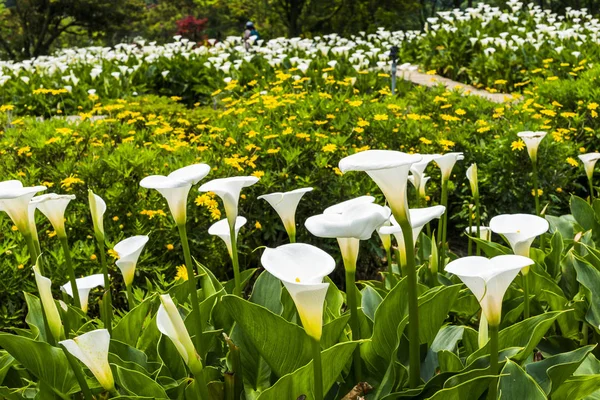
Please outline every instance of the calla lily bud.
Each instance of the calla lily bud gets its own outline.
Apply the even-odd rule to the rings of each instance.
[[[252,176],[239,176],[237,177],[222,178],[212,180],[202,185],[198,190],[201,192],[212,192],[218,195],[222,199],[226,213],[230,228],[234,228],[238,214],[238,204],[241,191],[244,187],[248,187],[258,182],[259,178]]]
[[[110,342],[110,335],[107,329],[100,329],[88,332],[73,339],[66,340],[59,342],[68,352],[84,364],[91,371],[103,388],[107,391],[114,391],[115,388],[113,375],[108,360],[108,354]]]
[[[549,223],[543,218],[534,215],[526,214],[504,214],[492,218],[490,222],[490,229],[496,233],[504,236],[510,244],[514,254],[528,257],[531,245],[537,236],[541,235],[548,231],[549,227]],[[522,274],[526,275],[529,271],[529,267],[525,267]]]
[[[167,201],[170,210],[177,225],[185,225],[187,216],[187,198],[191,187],[207,176],[210,171],[210,167],[206,164],[195,164],[178,169],[172,172],[168,176],[158,175],[149,176],[140,181],[140,186],[150,189],[156,189]]]
[[[227,219],[223,219],[213,224],[209,229],[207,233],[220,237],[224,241],[228,250],[230,257],[232,256],[232,244],[231,233]],[[247,218],[238,216],[236,221],[235,230],[235,236],[234,240],[237,240],[237,236],[241,228],[247,223]]]
[[[0,182],[0,210],[5,211],[18,229],[23,235],[27,235],[31,232],[33,217],[31,214],[35,211],[35,207],[30,208],[30,202],[36,193],[47,189],[46,186],[24,187],[20,181],[16,180],[11,180]]]
[[[280,246],[276,248],[267,248],[261,258],[261,263],[266,270],[282,282],[290,294],[295,304],[304,328],[307,334],[316,340],[320,340],[322,334],[323,314],[324,303],[329,283],[322,283],[324,277],[334,271],[336,261],[328,254],[322,250],[311,245],[300,243],[293,243]]]
[[[479,229],[479,237],[481,240],[490,241],[491,239],[492,230],[488,227],[484,226],[480,226]],[[477,226],[473,226],[465,228],[465,231],[468,235],[473,236],[477,235]]]
[[[200,359],[194,347],[193,343],[182,318],[170,295],[166,294],[160,296],[161,303],[156,318],[157,326],[160,332],[171,340],[174,345],[186,364],[194,371],[198,366],[202,367]]]
[[[75,195],[61,195],[52,193],[34,197],[31,201],[36,205],[36,206],[46,217],[51,223],[59,238],[66,238],[65,221],[65,212],[70,201],[75,199]]]
[[[471,189],[473,196],[477,196],[479,195],[478,186],[478,173],[477,164],[473,163],[467,170],[466,175],[469,181]]]
[[[40,296],[41,303],[42,303],[50,331],[55,340],[59,340],[62,333],[62,324],[59,311],[52,295],[51,283],[50,279],[41,275],[37,264],[32,267]]]
[[[87,312],[88,308],[88,304],[89,294],[91,290],[96,287],[100,286],[104,287],[104,278],[103,274],[95,274],[85,277],[76,279],[77,287],[79,293],[81,304],[81,308],[83,312]],[[61,285],[61,290],[68,294],[69,296],[73,297],[72,285],[68,282],[62,286]]]
[[[440,205],[424,208],[415,208],[409,210],[411,226],[413,231],[413,243],[415,245],[424,226],[428,223],[435,219],[439,219],[445,212],[445,207]],[[382,233],[387,234],[394,234],[398,243],[403,243],[402,231],[396,219],[392,216],[390,220],[391,224],[390,226],[383,226],[378,230]]]
[[[102,198],[98,195],[94,194],[92,190],[88,190],[88,199],[92,218],[96,239],[101,242],[105,241],[104,240],[105,233],[104,231],[103,218],[107,208],[106,204]]]
[[[296,233],[295,213],[298,205],[301,199],[304,194],[313,190],[313,188],[309,187],[294,190],[287,192],[278,192],[259,196],[258,199],[264,199],[273,207],[281,219],[289,237],[295,239]]]
[[[596,163],[600,158],[600,153],[595,152],[597,153],[589,153],[581,155],[578,156],[581,161],[583,162],[585,171],[587,176],[588,180],[592,181],[593,177],[594,168]]]
[[[529,156],[534,163],[537,161],[537,156],[538,148],[540,143],[547,133],[543,131],[526,131],[520,132],[517,135],[525,142]]]
[[[456,162],[464,159],[464,156],[462,152],[450,152],[452,153],[447,153],[436,158],[435,159],[436,164],[438,165],[441,171],[442,177],[442,181],[449,180],[451,175],[452,170]]]
[[[136,265],[139,257],[145,245],[148,241],[149,237],[145,235],[138,235],[123,240],[115,245],[113,250],[118,254],[119,258],[116,262],[117,267],[121,270],[125,284],[130,287],[133,282]]]
[[[504,295],[506,291],[521,269],[526,268],[535,262],[527,257],[515,255],[503,255],[489,259],[477,256],[465,257],[451,262],[447,265],[445,270],[459,277],[471,291],[480,303],[483,312],[490,326],[496,327],[500,325],[502,302]]]
[[[422,184],[422,181],[425,177],[424,171],[431,161],[434,161],[442,156],[438,154],[422,154],[422,160],[411,165],[410,170],[412,178],[411,180],[416,189],[420,190]]]

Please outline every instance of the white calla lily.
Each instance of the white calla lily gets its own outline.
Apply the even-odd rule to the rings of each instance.
[[[278,192],[259,196],[258,199],[263,199],[269,203],[275,210],[281,219],[291,241],[295,243],[296,232],[295,213],[299,203],[304,194],[313,190],[312,186],[307,188],[301,188],[286,192]]]
[[[531,245],[536,237],[541,235],[548,231],[549,227],[549,223],[543,218],[534,215],[526,214],[504,214],[492,218],[490,222],[490,229],[496,233],[502,235],[506,238],[515,254],[528,257]],[[524,274],[528,274],[529,267],[523,269]]]
[[[391,223],[389,219],[386,221],[377,230],[377,232],[381,240],[383,246],[386,251],[386,252],[390,250],[392,245],[391,240],[391,234],[387,233],[385,228],[391,226]],[[382,233],[382,228],[384,228],[384,230]]]
[[[104,274],[95,274],[92,275],[76,279],[78,289],[81,302],[81,308],[83,312],[87,312],[88,308],[88,304],[89,294],[91,290],[96,287],[100,286],[104,287]],[[72,285],[69,282],[61,286],[61,290],[68,294],[69,296],[73,297]]]
[[[324,277],[334,271],[336,261],[328,254],[322,250],[311,245],[300,243],[292,243],[273,248],[267,248],[261,258],[261,263],[266,270],[274,276],[282,281],[294,301],[306,333],[316,340],[320,340],[322,332],[323,316],[323,307],[329,283],[322,283]]]
[[[31,233],[33,217],[31,214],[35,211],[35,207],[30,207],[30,202],[37,192],[47,190],[46,186],[24,187],[20,181],[16,180],[11,180],[0,182],[0,210],[5,211],[18,229],[24,235],[28,235]]]
[[[187,216],[187,198],[191,187],[207,176],[210,171],[210,167],[206,164],[194,164],[175,170],[166,176],[160,175],[154,175],[146,177],[140,181],[140,186],[150,189],[156,189],[167,201],[170,210],[177,225],[185,225]]]
[[[232,255],[232,247],[231,232],[228,221],[227,219],[223,219],[213,224],[209,229],[208,233],[219,237],[225,242],[230,258]],[[235,236],[234,240],[237,240],[237,236],[241,228],[246,224],[247,220],[245,217],[238,216],[236,220],[235,231]]]
[[[424,171],[431,161],[434,161],[442,156],[438,154],[421,154],[422,158],[420,161],[415,163],[411,165],[410,170],[412,178],[411,181],[416,189],[420,190],[422,183],[422,181],[425,177]]]
[[[38,265],[34,265],[33,268],[36,284],[40,295],[40,300],[44,310],[50,333],[54,338],[56,340],[60,340],[62,333],[62,324],[60,314],[52,295],[51,283],[50,279],[41,275]]]
[[[466,172],[466,176],[469,181],[471,189],[473,196],[478,196],[479,193],[478,188],[478,171],[477,164],[473,163],[469,167]]]
[[[464,156],[462,152],[452,152],[441,155],[434,159],[434,160],[440,169],[442,176],[442,181],[449,180],[451,175],[452,170],[457,161],[463,160]]]
[[[451,262],[446,267],[446,271],[458,276],[472,292],[479,302],[490,326],[499,327],[501,317],[502,301],[506,291],[521,269],[529,266],[534,263],[530,258],[517,255],[502,255],[490,259],[478,256],[464,257]]]
[[[222,199],[226,213],[227,218],[229,222],[230,228],[234,227],[235,222],[238,215],[238,204],[241,191],[244,187],[248,187],[258,182],[259,178],[252,176],[237,176],[235,177],[221,178],[212,180],[202,185],[198,190],[201,192],[212,192],[218,195]]]
[[[121,241],[114,246],[113,250],[118,254],[119,258],[116,262],[117,267],[121,270],[126,286],[130,286],[133,282],[137,261],[145,245],[148,241],[149,237],[145,235],[139,235],[130,237]]]
[[[305,223],[306,228],[315,236],[325,238],[355,238],[361,240],[365,240],[370,239],[374,231],[385,223],[389,219],[391,211],[388,207],[383,207],[373,203],[364,203],[362,204],[355,204],[340,210],[340,213],[335,213],[327,210],[322,214],[309,217]]]
[[[480,226],[479,229],[479,238],[482,240],[490,241],[491,239],[492,230],[488,227],[484,226]],[[471,236],[476,236],[477,234],[478,227],[476,226],[472,226],[470,227],[466,227],[464,232]]]
[[[91,331],[77,337],[59,342],[68,352],[84,364],[91,371],[103,388],[107,391],[112,392],[115,390],[114,379],[108,360],[108,355],[110,343],[110,335],[107,329],[100,329]]]
[[[534,163],[537,161],[537,156],[539,144],[543,140],[547,133],[543,131],[524,131],[516,134],[525,142],[529,156]]]
[[[107,208],[105,201],[99,196],[95,194],[92,190],[88,190],[88,198],[93,225],[96,237],[99,242],[104,240],[105,233],[104,229],[103,218]]]
[[[70,201],[76,199],[75,195],[61,195],[53,193],[43,195],[34,197],[31,201],[46,217],[51,223],[59,238],[66,238],[65,221],[65,212]]]
[[[594,153],[590,153],[579,155],[578,158],[583,162],[585,171],[587,176],[590,181],[593,179],[593,175],[594,169],[596,163],[600,158],[600,153],[596,152]]]

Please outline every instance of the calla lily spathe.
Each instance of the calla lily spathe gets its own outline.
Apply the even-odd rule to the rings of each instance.
[[[100,286],[104,287],[104,278],[103,274],[96,274],[76,279],[78,289],[81,303],[81,308],[83,312],[87,312],[89,295],[90,291],[94,288]],[[69,282],[61,286],[61,290],[68,294],[69,296],[73,297],[72,285]]]
[[[50,332],[55,340],[60,340],[62,333],[62,324],[59,312],[53,297],[52,294],[51,283],[50,279],[41,275],[38,265],[34,265],[33,268],[36,284],[40,295],[40,300],[42,304]]]
[[[594,168],[596,163],[600,158],[600,153],[596,152],[594,153],[590,153],[579,155],[578,158],[583,162],[585,171],[587,176],[588,180],[592,181],[593,177]]]
[[[539,144],[543,140],[547,133],[543,131],[524,131],[516,134],[525,142],[529,156],[534,163],[537,161],[537,156]]]
[[[114,378],[108,360],[108,356],[110,341],[110,335],[107,329],[100,329],[88,332],[73,339],[66,340],[59,342],[68,352],[88,367],[101,385],[107,391],[114,391]]]
[[[156,189],[167,201],[170,210],[177,225],[185,225],[187,214],[187,198],[191,187],[207,176],[210,171],[210,167],[206,164],[194,164],[176,170],[172,172],[167,176],[159,175],[148,176],[140,181],[140,186],[150,189]]]
[[[439,219],[445,212],[445,207],[441,205],[431,206],[433,207],[409,209],[411,226],[413,231],[413,246],[417,241],[420,233],[425,225],[435,219]],[[401,234],[402,230],[393,215],[390,219],[391,225],[389,226],[383,226],[379,228],[379,232],[385,234],[394,234],[399,244],[404,242],[403,237]]]
[[[186,328],[183,320],[178,310],[169,294],[160,295],[161,304],[158,311],[156,319],[157,326],[159,331],[170,339],[177,349],[180,355],[194,373],[197,367],[203,368],[190,336]]]
[[[479,302],[481,306],[489,325],[497,327],[500,323],[501,315],[502,301],[506,291],[521,269],[526,268],[534,263],[530,258],[517,255],[502,255],[490,259],[478,256],[464,257],[451,262],[446,267],[446,271],[458,276],[472,292]]]
[[[421,189],[422,181],[425,177],[424,171],[431,161],[434,161],[442,156],[438,154],[421,154],[422,158],[420,161],[415,163],[411,165],[410,170],[412,178],[411,180],[414,186],[419,190]]]
[[[466,177],[468,178],[473,196],[478,196],[479,193],[478,188],[478,171],[477,164],[473,163],[467,170],[466,173]]]
[[[464,159],[464,156],[462,152],[453,152],[440,155],[434,159],[436,163],[439,167],[441,171],[442,176],[442,180],[449,180],[453,168],[456,162]]]
[[[121,270],[125,284],[130,287],[133,282],[136,265],[139,257],[145,245],[148,241],[149,237],[145,235],[139,235],[137,236],[130,237],[121,241],[114,246],[113,250],[118,254],[119,258],[116,262],[117,267]]]
[[[36,208],[30,206],[30,202],[37,192],[47,190],[46,186],[24,187],[20,181],[16,180],[11,180],[0,182],[0,210],[5,211],[22,234],[26,235],[30,234],[32,228],[33,214]]]
[[[479,229],[479,238],[482,240],[490,241],[491,239],[492,230],[488,227],[484,226],[480,226]],[[466,233],[471,236],[477,235],[477,226],[473,226],[465,228],[465,233]]]
[[[98,195],[94,194],[92,190],[88,190],[88,198],[93,225],[95,233],[97,240],[102,241],[104,240],[105,233],[104,231],[103,218],[107,208],[105,201]]]
[[[46,217],[51,223],[59,238],[66,238],[65,221],[65,212],[70,201],[76,199],[75,195],[61,195],[53,193],[43,195],[34,197],[31,201]]]
[[[228,221],[227,219],[223,219],[213,224],[209,229],[208,233],[219,237],[225,242],[230,258],[232,255],[232,247],[231,232]],[[237,236],[241,228],[246,224],[247,220],[245,217],[238,216],[236,220],[235,231],[235,240],[237,240]]]
[[[236,177],[221,178],[212,180],[202,185],[198,190],[201,192],[212,192],[218,195],[222,199],[226,213],[230,228],[234,227],[235,222],[238,215],[238,204],[241,191],[244,187],[248,187],[258,182],[259,178],[252,176],[238,176]]]
[[[281,219],[290,239],[295,241],[296,233],[295,213],[298,205],[303,195],[313,190],[312,186],[305,188],[301,188],[286,192],[278,192],[259,196],[258,199],[263,199],[269,203],[275,210]]]
[[[323,316],[323,307],[329,283],[322,283],[324,277],[334,271],[336,261],[328,254],[322,250],[311,245],[300,243],[292,243],[273,248],[266,248],[261,258],[261,263],[266,270],[274,276],[281,280],[293,299],[305,330],[308,335],[316,340],[320,340],[322,332]]]
[[[504,236],[510,244],[514,254],[528,257],[531,245],[536,237],[543,234],[549,230],[549,223],[543,218],[528,214],[504,214],[492,218],[490,222],[490,229],[496,233]],[[524,274],[528,273],[529,267],[523,269]]]

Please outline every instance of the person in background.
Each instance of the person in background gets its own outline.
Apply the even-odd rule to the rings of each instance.
[[[255,40],[256,40],[260,39],[260,35],[258,31],[256,29],[252,21],[247,21],[246,26],[243,34],[243,38],[246,50],[249,50],[252,44],[250,40],[249,41],[250,37],[255,36]]]

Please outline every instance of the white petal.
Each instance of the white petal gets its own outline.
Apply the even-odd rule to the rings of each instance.
[[[232,245],[230,233],[230,229],[229,224],[227,219],[223,219],[211,225],[208,231],[209,235],[214,235],[220,237],[225,243],[227,248],[230,255],[232,254]],[[240,229],[247,223],[247,218],[238,216],[236,220],[235,230],[236,240]]]
[[[367,150],[346,157],[339,162],[339,169],[344,173],[348,171],[367,171],[387,169],[404,166],[409,166],[417,162],[421,161],[422,157],[416,154],[410,154],[389,150]]]
[[[250,186],[258,182],[259,178],[252,176],[240,176],[236,177],[222,178],[212,180],[200,186],[199,191],[202,192],[212,192],[218,195],[222,199],[228,220],[231,226],[233,225],[238,214],[238,204],[240,193],[242,188]]]
[[[373,203],[376,199],[372,196],[361,196],[355,198],[338,203],[329,207],[324,210],[323,214],[341,214],[347,209],[356,205],[363,204]]]
[[[504,235],[511,245],[514,253],[526,256],[529,256],[529,248],[534,239],[538,236],[548,231],[549,227],[549,223],[543,218],[534,215],[526,214],[505,214],[494,217],[490,221],[490,229],[494,232],[498,234]]]
[[[75,200],[75,195],[62,195],[51,193],[32,198],[31,202],[35,204],[37,208],[42,212],[51,223],[53,227],[59,236],[64,236],[66,234],[64,226],[65,214],[66,209],[71,200]]]
[[[308,335],[319,340],[322,334],[323,316],[323,309],[329,283],[321,283],[306,285],[297,284],[285,281],[283,283],[294,301],[304,328]]]
[[[171,339],[181,356],[188,365],[191,361],[195,361],[196,357],[195,349],[192,342],[183,320],[177,308],[168,294],[160,295],[161,304],[156,319],[158,328],[160,332]]]
[[[176,170],[172,172],[168,175],[168,178],[180,180],[193,185],[197,184],[198,182],[209,174],[210,170],[210,166],[206,164],[194,164]]]
[[[309,284],[320,283],[324,277],[331,273],[335,268],[335,260],[326,252],[314,246],[302,243],[293,243],[280,246],[276,248],[266,248],[261,258],[261,263],[267,271],[282,281],[287,282],[303,284]]]
[[[309,187],[307,188],[296,189],[288,192],[278,192],[259,196],[258,199],[264,199],[273,207],[281,219],[288,233],[295,233],[295,215],[297,207],[304,194],[313,190],[313,188]]]

